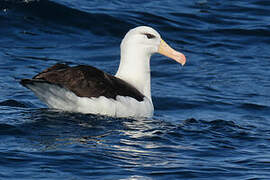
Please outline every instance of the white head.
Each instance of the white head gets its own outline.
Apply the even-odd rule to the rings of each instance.
[[[161,38],[158,32],[153,29],[153,28],[145,26],[142,26],[132,29],[127,33],[122,41],[121,46],[121,51],[129,52],[130,51],[136,51],[138,54],[138,52],[143,53],[148,56],[151,56],[152,54],[157,52],[161,41]]]
[[[150,27],[144,26],[140,26],[133,29],[132,29],[127,33],[122,41],[121,46],[121,56],[123,51],[126,55],[132,52],[141,53],[145,55],[150,57],[151,55],[155,53],[159,53],[166,56],[171,58],[184,65],[186,61],[185,56],[181,53],[174,50],[168,45],[162,39],[160,35],[157,31]]]
[[[116,74],[116,77],[120,78],[128,82],[135,87],[142,93],[146,96],[151,99],[150,84],[150,61],[151,55],[155,53],[159,53],[168,57],[184,65],[186,61],[185,57],[182,53],[178,52],[173,49],[162,39],[160,35],[157,31],[150,27],[145,26],[141,26],[130,30],[125,36],[121,43],[121,59],[120,63],[119,68]]]

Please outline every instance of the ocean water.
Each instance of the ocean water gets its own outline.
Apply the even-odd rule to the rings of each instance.
[[[224,1],[196,0],[171,1],[159,0],[154,1],[124,0],[101,1],[97,0],[64,1],[26,0],[0,0],[0,179],[138,179],[236,179],[270,179],[270,32],[270,0],[228,0]],[[48,109],[28,90],[18,83],[20,79],[30,77],[56,63],[66,63],[70,65],[86,64],[94,66],[112,74],[116,72],[119,62],[119,45],[126,32],[130,29],[142,25],[154,27],[170,45],[187,56],[187,64],[183,67],[163,56],[155,55],[151,58],[152,92],[155,113],[153,118],[136,120],[65,112]]]

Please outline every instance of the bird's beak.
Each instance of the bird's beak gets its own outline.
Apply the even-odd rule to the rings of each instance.
[[[175,50],[168,45],[165,41],[161,39],[161,42],[159,47],[158,52],[159,53],[172,59],[179,63],[180,63],[183,67],[186,62],[186,57],[181,53]]]

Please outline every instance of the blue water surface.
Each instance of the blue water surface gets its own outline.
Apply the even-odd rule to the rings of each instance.
[[[270,179],[270,37],[270,0],[228,0],[224,1],[196,0],[171,1],[159,0],[114,0],[110,1],[90,0],[71,1],[57,0],[0,0],[0,175],[0,179],[157,179]],[[154,117],[150,119],[127,119],[63,112],[49,109],[38,100],[33,94],[18,83],[20,79],[30,77],[56,63],[66,63],[70,65],[86,64],[94,66],[112,74],[116,72],[119,62],[119,45],[126,32],[130,29],[142,25],[154,27],[170,45],[187,56],[187,64],[183,67],[163,56],[154,55],[151,60],[153,102],[155,107]]]

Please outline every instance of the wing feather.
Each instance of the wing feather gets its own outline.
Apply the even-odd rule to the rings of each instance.
[[[70,67],[64,64],[56,64],[33,77],[32,81],[36,81],[50,83],[58,85],[68,89],[80,97],[90,97],[88,98],[104,96],[108,98],[116,99],[116,95],[124,96],[128,96],[133,98],[139,101],[143,101],[144,95],[140,93],[137,89],[128,83],[120,79],[106,73],[98,69],[91,66],[82,65],[73,67]],[[22,80],[21,83],[22,85],[27,86],[27,83],[31,83],[31,80]]]

